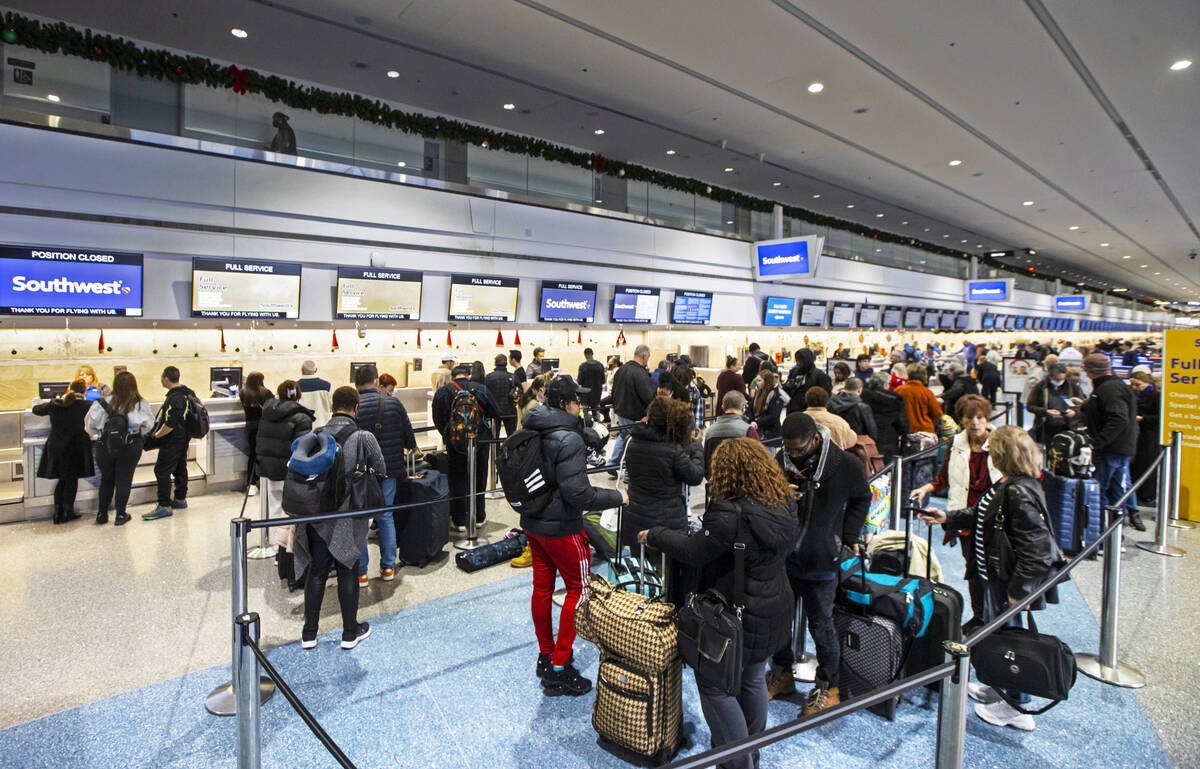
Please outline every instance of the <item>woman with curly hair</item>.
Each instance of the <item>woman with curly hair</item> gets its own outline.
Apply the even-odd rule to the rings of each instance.
[[[764,662],[776,650],[790,643],[794,597],[785,570],[785,561],[802,535],[792,491],[779,465],[762,444],[748,437],[723,441],[713,454],[708,508],[705,514],[703,530],[693,535],[660,526],[639,532],[637,541],[659,549],[675,560],[700,569],[700,589],[714,588],[734,601],[734,542],[744,543],[743,666],[740,691],[736,696],[725,693],[719,686],[697,677],[702,710],[711,732],[711,746],[716,747],[764,730],[768,703]],[[750,769],[759,763],[755,754],[722,765],[739,769]]]

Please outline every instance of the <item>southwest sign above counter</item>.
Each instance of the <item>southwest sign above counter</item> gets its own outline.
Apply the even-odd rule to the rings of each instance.
[[[1012,287],[1013,281],[1009,279],[992,279],[988,280],[969,280],[966,285],[966,302],[1008,302],[1012,295]]]
[[[301,264],[245,260],[194,258],[192,272],[192,317],[213,318],[274,318],[299,319]]]
[[[786,279],[811,278],[815,276],[816,264],[823,248],[824,236],[804,236],[791,238],[754,242],[751,247],[755,279],[761,281],[778,281]]]
[[[1070,311],[1081,312],[1087,310],[1087,299],[1086,295],[1060,295],[1055,297],[1055,312]]]
[[[539,320],[543,322],[559,322],[592,323],[595,317],[597,283],[583,283],[542,281],[539,311]]]
[[[143,255],[139,253],[106,252],[39,246],[0,246],[0,314],[46,316],[113,316],[138,317],[143,315]]]

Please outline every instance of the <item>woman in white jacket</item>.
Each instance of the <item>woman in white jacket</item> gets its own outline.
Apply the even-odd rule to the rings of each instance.
[[[126,370],[115,375],[110,395],[94,402],[85,418],[85,429],[96,440],[96,462],[101,477],[96,525],[107,524],[109,506],[115,501],[116,516],[113,524],[120,526],[131,519],[126,510],[135,470],[142,454],[144,438],[152,429],[156,417],[147,401],[140,395],[134,375]],[[106,429],[106,424],[115,427],[124,422],[123,434]]]
[[[935,480],[912,491],[911,497],[916,505],[921,506],[929,493],[947,489],[946,510],[959,510],[975,506],[992,484],[999,480],[1001,474],[994,466],[989,455],[988,437],[992,429],[990,422],[992,406],[987,399],[977,395],[963,395],[956,403],[956,418],[963,429],[954,436],[941,469]],[[968,568],[967,575],[973,618],[965,624],[971,627],[982,620],[986,586],[978,580],[973,569]],[[968,566],[974,562],[975,543],[973,532],[961,533],[948,533],[947,538],[951,541],[957,537],[962,544],[964,558]]]

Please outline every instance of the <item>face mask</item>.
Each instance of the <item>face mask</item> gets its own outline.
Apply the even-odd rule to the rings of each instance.
[[[1064,384],[1065,380],[1059,381],[1050,380],[1050,385],[1055,388],[1059,388]]]

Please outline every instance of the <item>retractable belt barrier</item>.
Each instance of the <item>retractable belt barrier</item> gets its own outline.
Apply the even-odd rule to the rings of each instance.
[[[1033,591],[960,643],[946,641],[943,646],[953,660],[914,676],[910,676],[807,717],[801,717],[752,736],[670,763],[665,769],[698,769],[740,757],[928,684],[942,681],[937,726],[936,769],[962,769],[965,743],[970,650],[1069,577],[1071,570],[1104,547],[1102,606],[1098,654],[1076,653],[1078,670],[1099,681],[1128,688],[1144,686],[1145,676],[1118,660],[1117,641],[1120,577],[1120,551],[1125,515],[1121,508],[1161,465],[1161,469],[1159,505],[1159,530],[1163,532],[1178,503],[1178,460],[1181,447],[1181,433],[1173,431],[1171,441],[1118,501],[1106,507],[1109,523],[1102,534]],[[416,503],[298,518],[283,518],[254,521],[241,516],[231,521],[233,608],[233,680],[210,693],[209,698],[228,691],[235,705],[227,714],[210,709],[215,715],[238,715],[238,769],[259,769],[261,762],[260,704],[271,697],[264,684],[277,687],[309,728],[343,769],[356,769],[354,765],[291,690],[258,646],[259,616],[247,611],[247,534],[255,528],[372,516],[423,505]],[[873,480],[888,472],[903,473],[903,459],[898,457],[892,466],[872,475]],[[918,458],[940,448],[935,446],[906,459]],[[606,466],[587,470],[591,474],[608,470]],[[259,676],[259,665],[268,677]],[[782,443],[778,438],[763,443]],[[473,487],[467,497],[475,498]],[[474,522],[473,502],[470,521]]]

